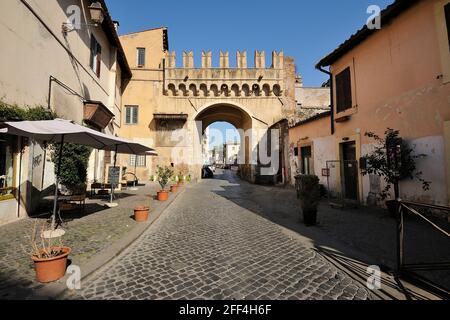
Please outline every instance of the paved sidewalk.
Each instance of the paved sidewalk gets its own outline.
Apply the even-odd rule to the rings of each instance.
[[[69,258],[72,264],[85,267],[82,272],[102,265],[102,261],[96,261],[93,265],[91,261],[100,256],[103,261],[115,253],[110,250],[121,250],[120,246],[127,246],[126,241],[130,242],[141,234],[141,228],[146,228],[145,223],[137,223],[132,219],[133,209],[136,205],[146,204],[150,206],[150,220],[160,213],[161,209],[165,207],[168,203],[162,203],[152,199],[158,188],[156,184],[150,183],[146,186],[141,186],[138,191],[123,190],[116,202],[120,203],[118,207],[109,209],[102,206],[105,202],[101,200],[87,200],[86,213],[64,213],[63,218],[64,222],[62,226],[66,233],[63,237],[63,244],[73,248]],[[29,237],[35,223],[35,219],[26,219],[9,224],[0,227],[0,299],[31,299],[50,288],[60,290],[57,286],[64,287],[63,280],[49,285],[41,284],[35,281],[35,275],[33,263],[21,247],[28,245]],[[49,215],[45,215],[37,218],[40,222],[47,220]]]
[[[315,251],[307,247],[297,238],[286,233],[285,229],[217,194],[233,185],[225,180],[205,180],[186,189],[176,200],[162,217],[144,233],[142,237],[119,256],[83,282],[81,291],[68,292],[63,298],[68,299],[295,299],[344,299],[369,299],[370,292],[365,286],[352,279]]]
[[[367,278],[366,268],[370,265],[376,265],[388,273],[383,274],[385,292],[378,292],[381,299],[393,298],[398,299],[433,299],[437,297],[406,283],[402,284],[407,287],[403,289],[390,273],[395,269],[396,257],[396,227],[395,220],[384,209],[363,207],[356,209],[348,209],[344,210],[331,208],[326,200],[319,205],[318,220],[318,225],[313,227],[306,227],[301,221],[299,203],[294,189],[270,186],[253,185],[239,179],[228,170],[220,177],[233,183],[229,186],[216,192],[217,194],[235,203],[292,231],[294,235],[301,237],[303,242],[329,259],[352,273],[364,283]],[[442,236],[421,221],[414,219],[407,219],[405,226],[406,241],[405,250],[406,263],[450,261],[449,239]],[[450,271],[433,271],[420,274],[444,286],[450,287]],[[450,225],[444,221],[440,226],[450,230]]]

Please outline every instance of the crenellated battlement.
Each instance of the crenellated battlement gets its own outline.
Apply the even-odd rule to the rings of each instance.
[[[254,56],[254,68],[248,68],[247,57],[247,51],[237,51],[236,56],[236,67],[230,67],[229,58],[229,53],[226,51],[220,51],[219,56],[219,67],[212,67],[212,51],[201,51],[201,68],[196,68],[194,62],[194,53],[191,51],[184,51],[182,56],[183,62],[183,67],[176,67],[176,56],[175,52],[169,52],[166,57],[167,63],[165,73],[165,95],[172,96],[235,97],[272,97],[280,96],[285,88],[283,86],[284,82],[284,56],[283,52],[272,51],[272,64],[268,69],[266,66],[265,51],[255,51]]]
[[[284,55],[283,51],[272,51],[272,63],[269,69],[283,69],[284,63]],[[183,51],[182,56],[182,67],[178,67],[186,69],[195,68],[194,60],[194,51]],[[266,69],[266,60],[264,51],[255,50],[254,55],[254,69]],[[236,64],[235,69],[248,69],[247,56],[247,51],[236,51]],[[198,68],[212,68],[212,51],[201,51],[201,66]],[[231,68],[229,62],[229,51],[219,51],[219,67],[215,69],[226,69]],[[172,69],[176,69],[176,51],[167,52],[167,68]]]

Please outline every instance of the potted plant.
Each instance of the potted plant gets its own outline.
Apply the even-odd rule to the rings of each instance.
[[[300,175],[295,177],[298,182],[297,186],[301,209],[302,210],[304,223],[309,226],[316,224],[317,218],[317,208],[321,197],[320,192],[319,178],[314,175]]]
[[[64,276],[67,268],[67,260],[68,256],[71,252],[71,248],[63,245],[60,237],[52,238],[52,233],[57,236],[58,230],[50,232],[50,237],[44,237],[46,227],[43,226],[38,236],[37,233],[36,222],[31,237],[30,236],[31,251],[27,252],[30,256],[34,264],[37,282],[47,283],[56,281]]]
[[[148,220],[149,212],[149,207],[147,206],[138,206],[134,208],[134,217],[135,221],[140,222],[144,222]]]
[[[180,187],[178,183],[178,176],[173,176],[171,180],[172,184],[170,187],[170,191],[173,193],[177,192],[178,188],[179,187]]]
[[[422,178],[422,172],[417,169],[416,162],[417,159],[426,157],[426,154],[414,154],[414,146],[412,149],[399,135],[399,131],[388,128],[385,132],[385,137],[382,138],[372,132],[366,132],[364,135],[375,140],[376,144],[373,151],[364,157],[366,161],[366,165],[362,173],[364,175],[370,174],[382,177],[385,182],[386,186],[378,195],[378,199],[384,201],[390,197],[390,192],[393,186],[397,186],[396,194],[398,191],[398,183],[403,180],[407,179],[416,180],[420,182],[424,191],[429,190],[431,182],[427,181]],[[390,199],[385,202],[386,206],[391,214],[395,216],[397,204],[396,199]]]
[[[177,181],[178,186],[182,186],[186,180],[186,176],[188,173],[188,168],[187,164],[183,163],[181,163],[178,167],[179,174],[177,176],[178,183]]]
[[[167,190],[165,190],[165,188],[170,179],[173,175],[173,170],[170,168],[166,166],[165,167],[157,166],[157,170],[158,182],[161,186],[161,190],[157,193],[157,199],[160,201],[166,201],[168,198],[169,194]]]

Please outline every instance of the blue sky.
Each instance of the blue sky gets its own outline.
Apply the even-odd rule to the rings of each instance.
[[[162,26],[168,27],[170,50],[177,51],[177,62],[181,61],[180,57],[183,50],[193,50],[196,65],[200,65],[201,50],[213,50],[213,65],[217,65],[219,50],[230,51],[230,65],[234,67],[236,50],[247,50],[249,66],[253,65],[253,51],[257,49],[266,51],[266,65],[271,65],[271,51],[276,50],[283,50],[285,55],[294,57],[297,67],[297,71],[303,78],[305,86],[319,86],[328,78],[313,67],[319,59],[333,50],[364,24],[369,16],[366,12],[368,5],[378,5],[383,9],[394,0],[280,0],[276,1],[260,0],[230,0],[222,1],[200,0],[188,1],[106,0],[112,17],[120,22],[120,34]]]

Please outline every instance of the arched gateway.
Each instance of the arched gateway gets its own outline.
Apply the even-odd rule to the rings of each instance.
[[[295,112],[295,96],[294,92],[295,76],[294,61],[290,58],[284,58],[283,52],[273,52],[271,67],[266,67],[264,52],[255,52],[254,68],[247,68],[247,53],[238,51],[236,55],[237,66],[230,67],[228,52],[220,52],[220,66],[212,67],[212,52],[202,52],[201,67],[194,66],[194,52],[182,52],[182,66],[178,67],[176,63],[176,54],[167,50],[167,29],[163,28],[122,36],[121,41],[129,61],[134,61],[136,56],[136,48],[146,48],[145,65],[132,68],[133,76],[123,94],[122,109],[123,119],[120,134],[140,142],[150,144],[158,150],[159,158],[135,159],[139,164],[137,171],[139,176],[144,179],[154,174],[156,165],[173,165],[176,171],[187,165],[190,174],[195,178],[199,177],[202,164],[202,136],[206,128],[212,123],[219,121],[229,122],[241,131],[241,142],[245,143],[242,159],[242,171],[246,179],[253,182],[258,180],[258,177],[268,173],[259,168],[262,160],[258,153],[269,129],[278,128],[282,122]],[[288,182],[289,173],[282,169],[289,166],[281,158],[279,162],[280,170],[272,174],[280,181]],[[122,165],[134,163],[131,158],[122,157]],[[276,153],[283,156],[283,151]]]

